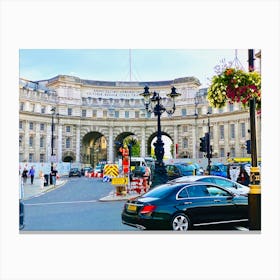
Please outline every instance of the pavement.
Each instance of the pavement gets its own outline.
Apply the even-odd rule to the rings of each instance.
[[[34,178],[34,181],[32,185],[29,178],[28,178],[26,183],[24,185],[22,182],[21,187],[22,198],[23,200],[42,195],[42,194],[55,189],[63,185],[67,182],[66,178],[61,178],[56,180],[56,185],[52,185],[48,184],[48,185],[41,188],[40,183],[40,179],[38,178]]]

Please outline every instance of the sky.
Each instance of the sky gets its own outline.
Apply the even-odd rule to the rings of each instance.
[[[212,76],[215,75],[215,66],[223,64],[221,61],[237,63],[247,71],[248,50],[244,49],[239,50],[231,49],[131,49],[126,49],[19,49],[19,73],[20,77],[33,81],[48,79],[60,74],[76,76],[82,79],[86,79],[106,81],[159,81],[170,80],[182,77],[193,76],[199,79],[201,83],[201,87],[207,87]]]

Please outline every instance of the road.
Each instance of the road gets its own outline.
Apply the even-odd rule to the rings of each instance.
[[[115,188],[109,183],[104,183],[100,178],[93,178],[79,177],[70,179],[67,183],[59,188],[52,191],[31,199],[25,200],[25,227],[22,231],[133,231],[138,230],[122,224],[121,219],[121,212],[125,201],[101,202],[99,200],[100,198],[108,195]]]
[[[25,228],[21,231],[42,231],[46,232],[55,231],[71,231],[77,232],[82,231],[107,232],[130,231],[139,231],[139,229],[123,225],[121,221],[121,214],[125,201],[100,202],[99,199],[108,195],[114,188],[111,183],[102,182],[102,179],[98,178],[76,177],[78,178],[70,178],[66,184],[49,192],[45,193],[38,197],[31,198],[24,201],[25,209]],[[195,229],[200,231],[207,230],[213,231],[214,230],[243,230],[233,225],[206,226]]]

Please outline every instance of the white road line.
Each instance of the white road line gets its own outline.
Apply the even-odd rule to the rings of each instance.
[[[72,201],[66,202],[68,201],[62,202],[57,202],[41,203],[29,203],[31,204],[27,203],[23,205],[30,206],[46,205],[66,204],[70,204],[81,203],[91,203],[99,201],[97,200],[90,200],[86,201]]]
[[[241,226],[236,226],[235,228],[240,231],[249,231],[249,229]]]

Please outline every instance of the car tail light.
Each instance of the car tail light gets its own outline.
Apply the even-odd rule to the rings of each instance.
[[[156,208],[156,206],[154,205],[146,205],[141,209],[140,214],[148,214],[153,212]]]

